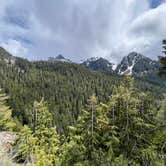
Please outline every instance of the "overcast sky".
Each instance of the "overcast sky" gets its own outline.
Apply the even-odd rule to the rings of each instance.
[[[104,57],[115,63],[119,62],[123,56],[127,55],[130,51],[136,51],[145,55],[151,58],[157,58],[158,55],[161,55],[161,41],[166,35],[166,0],[1,0],[0,11],[0,46],[5,48],[14,55],[34,60],[39,59],[45,59],[51,56],[56,57],[59,53],[70,59],[77,62],[90,57]]]

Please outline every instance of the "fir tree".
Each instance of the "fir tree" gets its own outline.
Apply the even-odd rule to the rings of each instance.
[[[30,127],[24,126],[24,127],[22,131],[21,131],[15,144],[15,158],[21,161],[25,161],[33,164],[37,166],[46,165],[51,166],[58,165],[59,163],[59,144],[60,146],[59,136],[57,133],[56,128],[52,126],[52,116],[47,107],[46,108],[46,103],[42,100],[39,102],[34,102],[34,106],[35,116],[33,115],[35,118],[34,122],[33,120],[34,125],[33,125],[35,130],[31,131]]]
[[[118,133],[119,137],[118,138],[120,142],[119,148],[113,149],[118,158],[118,156],[123,155],[123,157],[129,161],[129,164],[151,165],[155,165],[157,160],[157,152],[153,143],[153,139],[158,129],[156,126],[157,124],[156,117],[157,111],[152,109],[151,104],[150,97],[140,92],[134,87],[133,81],[130,77],[126,77],[123,84],[118,87],[114,92],[110,99],[109,106],[111,120],[113,120],[113,124],[118,127]],[[111,111],[114,110],[114,114],[113,111]]]
[[[166,73],[166,57],[161,57],[160,60],[161,66],[159,72],[160,75],[165,75]],[[166,54],[166,40],[163,40],[163,46],[164,50],[163,53]]]
[[[96,166],[104,164],[106,165],[110,163],[112,159],[114,154],[113,155],[112,147],[117,145],[118,143],[118,139],[116,138],[116,134],[115,127],[110,125],[108,116],[107,115],[107,106],[104,104],[98,104],[96,98],[93,94],[93,96],[89,98],[87,108],[86,110],[83,110],[82,114],[78,119],[77,125],[74,127],[70,127],[70,135],[69,140],[70,140],[67,145],[74,144],[74,146],[71,146],[73,150],[73,151],[69,148],[65,155],[68,155],[70,159],[67,164],[72,165],[80,163],[84,165],[94,165]],[[79,154],[81,155],[77,158],[75,157]],[[78,147],[74,149],[73,148],[73,147]],[[69,155],[70,152],[71,155]]]
[[[12,113],[11,109],[7,106],[6,105],[6,100],[9,98],[4,94],[0,94],[0,131],[13,131],[16,127],[16,123],[14,121],[12,117]]]

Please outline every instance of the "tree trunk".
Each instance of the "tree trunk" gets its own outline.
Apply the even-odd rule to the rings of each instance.
[[[128,131],[129,125],[129,100],[128,96],[127,96],[126,105],[126,126],[127,138],[128,142],[129,140],[129,135]],[[128,93],[128,88],[127,90],[127,95],[128,95],[129,91]]]

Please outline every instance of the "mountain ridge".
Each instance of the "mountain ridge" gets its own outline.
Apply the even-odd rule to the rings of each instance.
[[[112,94],[113,86],[118,86],[123,78],[123,76],[109,72],[95,72],[79,64],[71,63],[66,63],[59,61],[29,61],[25,59],[21,58],[14,57],[15,61],[14,65],[6,63],[5,61],[0,61],[0,80],[0,87],[3,91],[5,93],[10,96],[8,103],[13,110],[12,115],[18,117],[22,123],[26,124],[30,122],[29,115],[26,108],[32,107],[34,101],[38,101],[42,98],[46,99],[51,109],[54,116],[54,120],[59,129],[59,132],[62,132],[69,123],[72,124],[75,122],[82,109],[87,103],[86,99],[91,95],[96,94],[100,102],[108,101],[110,95]],[[135,81],[139,86],[141,90],[153,93],[156,95],[160,94],[160,92],[164,92],[166,86],[159,76],[155,73],[150,73],[144,77],[134,77]],[[5,54],[4,50],[0,50]],[[0,59],[3,57],[1,55]],[[8,56],[6,53],[6,57]]]
[[[128,56],[123,57],[119,64],[117,64],[116,69],[114,64],[106,59],[101,57],[93,57],[87,59],[87,60],[80,62],[82,63],[76,63],[79,65],[87,68],[92,71],[97,71],[101,72],[112,73],[120,75],[140,75],[155,71],[157,71],[158,70],[160,65],[158,61],[153,60],[139,53],[135,52],[132,52],[127,55]],[[5,48],[0,47],[0,60],[5,62],[5,63],[14,65],[17,61],[17,59],[23,59],[21,58],[15,57],[13,56],[4,49]],[[48,57],[48,61],[51,62],[60,62],[75,63],[70,60],[71,59],[66,59],[65,57],[60,54],[58,56],[54,57]]]
[[[89,69],[95,71],[109,72],[114,73],[113,66],[114,64],[108,61],[108,60],[101,57],[93,57],[91,58],[90,58],[86,60],[79,65],[81,65],[88,68]]]
[[[159,69],[159,62],[151,59],[139,53],[135,52],[132,52],[127,55],[128,56],[123,57],[119,64],[114,69],[114,64],[110,62],[106,59],[100,57],[96,58],[90,58],[80,64],[91,70],[96,71],[108,72],[115,73],[121,75],[136,75],[145,74],[149,72],[155,71]]]
[[[122,60],[118,65],[116,69],[116,72],[121,75],[135,75],[142,74],[158,70],[159,68],[159,62],[151,59],[143,55],[136,52],[132,52],[130,53],[122,59]]]
[[[67,62],[71,63],[73,62],[69,59],[66,59],[65,57],[60,54],[58,56],[54,57],[48,57],[48,61],[54,61]]]

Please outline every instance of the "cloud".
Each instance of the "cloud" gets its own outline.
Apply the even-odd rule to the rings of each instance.
[[[163,1],[159,3],[155,3],[153,0],[153,9],[152,6],[152,0],[124,0],[126,1],[118,0],[95,0],[91,1],[87,0],[82,1],[74,0],[50,0],[49,2],[44,0],[31,0],[27,1],[17,0],[2,0],[2,4],[0,8],[0,44],[6,43],[6,47],[10,50],[18,50],[14,52],[30,59],[45,59],[50,56],[56,56],[57,54],[61,54],[77,62],[83,59],[94,56],[100,56],[105,57],[116,63],[120,61],[122,57],[126,55],[131,51],[137,51],[146,55],[154,59],[161,51],[160,43],[166,32],[165,16],[166,14],[166,3]]]
[[[141,3],[135,0],[129,0],[125,1],[117,0],[102,0],[104,1],[97,0],[93,1],[86,0],[79,2],[75,0],[67,1],[55,1],[51,0],[49,4],[44,0],[41,0],[39,5],[37,0],[35,1],[36,9],[36,15],[42,25],[46,27],[52,31],[53,37],[52,35],[51,42],[54,38],[56,40],[48,45],[48,40],[45,44],[47,48],[52,52],[56,46],[56,51],[69,56],[71,59],[79,60],[86,57],[95,56],[101,56],[110,58],[110,54],[112,53],[113,60],[125,55],[114,56],[116,51],[118,52],[121,43],[124,39],[126,31],[131,20],[135,18],[140,14],[148,9],[149,5],[147,1],[143,0]],[[145,5],[140,5],[143,3]]]
[[[25,47],[18,41],[11,39],[10,38],[7,42],[1,43],[0,44],[2,47],[9,51],[12,55],[17,56],[23,57],[21,56],[26,55],[27,55],[28,51],[29,50]]]
[[[142,52],[151,57],[155,57],[161,54],[161,42],[164,37],[165,37],[166,31],[166,22],[164,21],[166,17],[166,3],[163,4],[154,9],[149,10],[141,15],[136,19],[133,21],[130,27],[130,31],[129,29],[132,45],[133,49],[135,47],[139,48]]]

